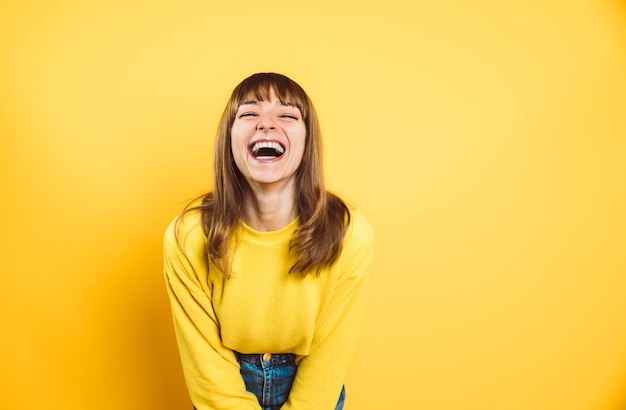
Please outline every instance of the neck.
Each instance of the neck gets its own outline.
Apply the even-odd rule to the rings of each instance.
[[[292,186],[286,186],[281,188],[257,186],[251,188],[251,194],[244,200],[243,213],[243,218],[246,224],[258,231],[274,231],[283,228],[293,221],[297,216],[297,212],[294,200],[294,190]]]

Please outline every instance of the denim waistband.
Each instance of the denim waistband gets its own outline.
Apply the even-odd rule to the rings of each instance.
[[[247,362],[257,364],[265,363],[269,362],[277,364],[291,364],[295,363],[296,355],[291,353],[271,354],[246,354],[235,351],[235,356],[239,362]]]

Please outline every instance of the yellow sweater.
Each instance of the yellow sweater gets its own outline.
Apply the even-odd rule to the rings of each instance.
[[[239,239],[233,259],[231,279],[227,279],[209,262],[205,249],[206,239],[201,224],[199,210],[184,215],[176,230],[176,219],[168,226],[164,240],[164,268],[184,374],[193,404],[199,410],[234,410],[261,409],[255,395],[247,392],[233,351],[244,353],[293,353],[297,355],[298,371],[287,403],[282,410],[334,410],[360,337],[365,315],[368,276],[373,264],[373,232],[365,218],[356,211],[351,211],[351,220],[338,261],[318,276],[310,274],[303,278],[298,274],[288,274],[292,261],[288,254],[289,241],[298,224],[297,219],[281,230],[270,232],[258,232],[241,222],[238,234]]]

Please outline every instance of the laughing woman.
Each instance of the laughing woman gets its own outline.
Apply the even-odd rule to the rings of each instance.
[[[365,316],[367,285],[373,257],[373,233],[366,219],[336,196],[324,190],[320,129],[314,108],[308,96],[297,83],[280,74],[260,73],[246,78],[234,90],[222,116],[217,135],[214,162],[214,189],[190,206],[169,225],[164,238],[164,270],[184,373],[191,399],[196,409],[330,410],[343,408],[345,397],[344,383],[360,336]]]

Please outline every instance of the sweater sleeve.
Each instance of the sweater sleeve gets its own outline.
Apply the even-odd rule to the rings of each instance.
[[[219,322],[213,308],[208,280],[208,260],[206,252],[206,237],[203,232],[199,217],[195,211],[186,215],[177,223],[175,219],[167,228],[164,238],[164,273],[173,316],[174,324],[184,375],[192,402],[197,410],[261,410],[258,400],[252,393],[247,392],[233,351],[223,346],[221,339]]]
[[[362,333],[367,305],[367,290],[370,272],[373,266],[374,239],[372,229],[366,220],[357,213],[353,215],[353,220],[345,239],[341,256],[338,262],[339,276],[335,288],[328,304],[321,313],[318,320],[309,355],[301,359],[290,395],[282,410],[331,410],[335,408]]]

